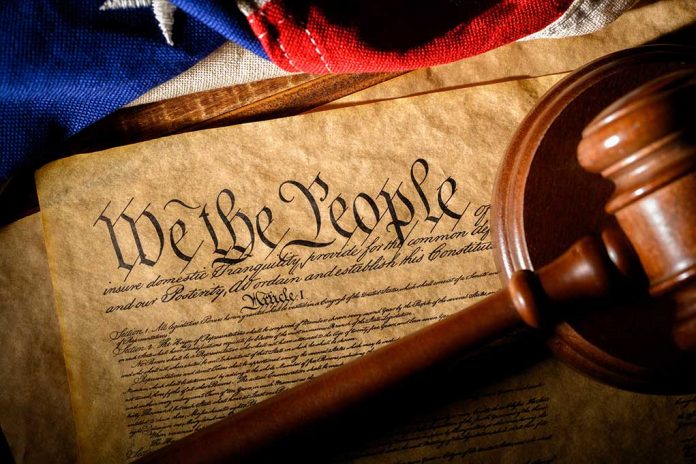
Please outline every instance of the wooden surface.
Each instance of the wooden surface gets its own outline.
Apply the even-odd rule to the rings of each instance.
[[[376,74],[346,74],[317,76],[305,74],[298,74],[192,94],[148,104],[123,108],[81,131],[69,140],[56,157],[95,151],[190,131],[295,115],[398,76],[404,73],[380,73]],[[20,171],[0,189],[0,225],[8,223],[38,210],[38,205],[33,178],[34,170],[51,159],[42,159]]]
[[[612,180],[616,187],[604,210],[615,216],[621,227],[630,237],[637,237],[633,245],[649,283],[650,294],[656,297],[669,296],[674,305],[673,335],[676,346],[682,351],[696,353],[696,145],[694,141],[696,122],[693,111],[696,106],[696,63],[682,71],[671,73],[632,92],[613,104],[597,116],[585,129],[578,150],[578,161],[587,170]]]
[[[598,175],[585,172],[577,162],[576,155],[583,128],[610,103],[644,83],[668,72],[696,65],[696,50],[677,46],[652,46],[610,55],[588,65],[562,81],[546,95],[524,121],[511,143],[499,174],[492,213],[498,266],[508,278],[518,269],[537,269],[549,262],[576,240],[615,222],[603,209],[613,191],[612,183]],[[681,354],[674,345],[673,335],[675,311],[670,299],[654,300],[645,292],[634,291],[631,302],[584,305],[578,308],[582,314],[557,327],[549,344],[561,359],[601,380],[627,388],[642,390],[679,388],[674,382],[681,365]]]

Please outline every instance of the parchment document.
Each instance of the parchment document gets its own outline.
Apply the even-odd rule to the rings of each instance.
[[[558,77],[533,81],[500,85],[483,91],[454,93],[349,110],[195,133],[58,161],[39,171],[37,180],[58,312],[61,321],[81,457],[88,462],[123,461],[141,455],[293,385],[354,358],[467,305],[496,290],[499,284],[492,259],[488,214],[490,189],[509,134],[536,100]]]
[[[537,98],[559,78],[550,76],[228,128],[197,132],[55,162],[38,172],[37,179],[56,304],[62,331],[81,461],[88,462],[124,462],[132,459],[452,313],[500,288],[492,258],[488,214],[493,177],[511,134]],[[344,458],[349,461],[414,462],[461,460],[476,462],[559,462],[586,446],[584,430],[593,427],[601,437],[611,421],[601,411],[620,411],[624,435],[642,444],[633,426],[630,404],[645,406],[642,416],[658,417],[673,439],[658,443],[674,457],[684,454],[676,436],[677,412],[671,399],[625,394],[617,404],[614,390],[591,383],[589,398],[568,370],[553,362],[540,364],[500,384],[492,383],[472,396],[376,443]],[[605,440],[592,449],[595,455],[619,454],[616,443]],[[569,429],[581,409],[590,425]],[[565,390],[574,394],[554,396]]]

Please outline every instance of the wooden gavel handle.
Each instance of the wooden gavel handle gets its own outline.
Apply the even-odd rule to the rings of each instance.
[[[602,240],[589,238],[581,239],[563,255],[537,272],[521,271],[514,274],[506,288],[472,306],[343,366],[288,390],[193,434],[138,461],[142,463],[184,463],[242,462],[289,435],[319,424],[373,397],[378,393],[403,381],[424,370],[468,349],[478,346],[523,324],[538,328],[551,324],[559,315],[553,313],[567,303],[587,298],[608,296],[624,281],[642,275],[631,248],[621,232],[612,230],[603,232]]]

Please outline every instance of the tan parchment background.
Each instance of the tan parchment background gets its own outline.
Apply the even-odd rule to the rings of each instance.
[[[0,386],[0,422],[16,462],[73,462],[76,458],[75,426],[73,421],[57,318],[53,309],[53,299],[40,216],[35,214],[0,229],[0,336],[0,344],[5,352],[0,357],[2,380]]]
[[[307,218],[307,207],[288,204],[285,212],[276,196],[280,182],[291,178],[308,184],[319,172],[330,186],[330,195],[340,193],[350,200],[360,191],[376,196],[384,182],[392,192],[401,184],[409,197],[418,199],[409,181],[409,168],[417,157],[430,162],[429,190],[450,176],[457,181],[456,200],[450,206],[462,210],[468,201],[476,206],[488,203],[497,163],[511,132],[534,102],[558,77],[546,78],[392,102],[349,110],[194,133],[117,149],[91,156],[78,156],[53,163],[39,172],[37,178],[58,310],[63,326],[67,361],[82,457],[87,461],[120,461],[151,445],[124,442],[126,417],[119,401],[125,388],[118,363],[114,362],[109,335],[125,328],[155,327],[163,321],[184,321],[200,314],[222,314],[239,312],[240,302],[221,299],[214,304],[204,299],[154,306],[150,309],[105,313],[105,308],[131,300],[131,295],[102,295],[105,288],[124,281],[126,272],[118,269],[105,229],[95,222],[101,211],[114,217],[132,200],[133,218],[149,204],[158,211],[174,197],[188,204],[211,203],[221,188],[232,188],[242,210],[253,213],[265,204],[273,206],[276,231],[291,227],[296,238],[312,238],[313,228],[310,222],[298,229],[293,223]],[[473,253],[450,259],[387,271],[327,280],[325,285],[314,283],[305,291],[316,294],[373,289],[426,276],[446,278],[457,269],[492,269],[489,254]],[[158,267],[136,266],[125,283],[147,282],[159,275],[179,274],[183,263],[166,250]],[[314,308],[274,315],[275,320],[301,320],[317,312]],[[462,302],[450,302],[428,310],[433,317],[462,307]],[[388,295],[371,300],[370,308],[393,302],[393,297]],[[420,291],[420,298],[442,298],[441,289]],[[271,316],[246,321],[255,326],[272,324]],[[142,299],[159,297],[162,289],[147,289]],[[416,238],[427,230],[424,223],[413,233]],[[211,264],[204,260],[192,265],[191,270]],[[478,288],[491,288],[493,278],[486,285],[476,282]],[[253,260],[262,260],[265,253],[259,250]],[[353,304],[335,311],[355,311]],[[200,256],[210,256],[207,243]]]

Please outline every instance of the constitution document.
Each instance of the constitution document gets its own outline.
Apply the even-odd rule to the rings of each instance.
[[[311,114],[299,117],[192,133],[57,161],[38,171],[37,182],[49,265],[63,345],[80,460],[84,462],[128,462],[292,386],[360,356],[465,307],[500,288],[492,257],[489,215],[490,194],[499,160],[514,129],[541,94],[560,78],[551,76]],[[626,394],[581,379],[556,363],[542,362],[486,386],[456,405],[423,418],[344,458],[349,461],[404,462],[458,461],[477,462],[561,462],[585,445],[581,437],[603,435],[610,420],[601,411],[618,411],[624,429],[613,427],[616,440],[632,440],[639,452],[657,444],[682,460],[690,436],[673,433],[679,427],[677,405],[673,400]],[[642,419],[670,430],[646,442],[625,417],[632,405],[641,407]],[[605,441],[586,452],[604,455],[618,443]],[[682,397],[686,430],[692,401]],[[584,421],[575,429],[568,425],[579,417]],[[586,409],[589,399],[598,403]]]

